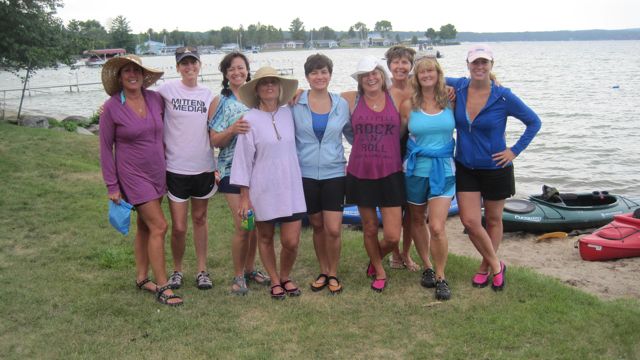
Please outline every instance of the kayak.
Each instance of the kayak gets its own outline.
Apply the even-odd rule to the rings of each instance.
[[[614,216],[614,220],[592,234],[587,235],[579,239],[579,248],[580,254],[583,260],[592,261],[598,261],[640,256],[640,217],[640,212],[636,210],[636,218],[633,213]]]
[[[523,231],[536,233],[560,231],[568,232],[574,230],[600,227],[612,221],[614,216],[632,211],[640,207],[639,202],[627,198],[623,196],[610,194],[606,191],[595,191],[588,193],[560,193],[553,188],[543,186],[543,195],[531,195],[528,200],[520,199],[507,199],[503,213],[503,227],[505,232]]]
[[[361,225],[361,220],[360,215],[358,209],[356,205],[345,205],[343,209],[343,219],[341,223],[351,225]],[[448,214],[451,216],[458,214],[459,211],[457,203],[457,199],[454,197],[451,203]],[[382,224],[382,217],[379,208],[376,209],[379,223]]]

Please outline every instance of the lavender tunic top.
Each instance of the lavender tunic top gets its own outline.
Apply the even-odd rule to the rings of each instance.
[[[164,155],[163,136],[163,116],[164,102],[158,93],[148,90],[142,90],[147,107],[145,119],[140,117],[120,100],[120,93],[113,95],[105,104],[100,120],[100,159],[103,177],[109,193],[120,191],[124,199],[134,205],[138,205],[162,197],[166,192],[166,164]]]
[[[250,132],[238,135],[231,170],[230,183],[239,186],[249,187],[249,196],[254,209],[256,221],[265,221],[277,218],[290,216],[296,213],[306,212],[306,208],[302,183],[302,178],[296,151],[294,124],[290,107],[280,107],[274,117],[277,131],[281,138],[279,141],[272,122],[271,113],[252,108],[243,118],[250,123]]]

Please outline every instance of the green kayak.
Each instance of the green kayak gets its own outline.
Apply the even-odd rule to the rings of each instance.
[[[575,230],[601,227],[613,220],[614,215],[631,212],[640,207],[639,201],[630,199],[623,196],[610,194],[606,191],[594,191],[590,193],[560,193],[554,188],[543,186],[543,193],[539,195],[531,195],[528,200],[518,199],[506,199],[503,215],[503,224],[505,232],[523,231],[537,233],[560,231],[568,232]]]

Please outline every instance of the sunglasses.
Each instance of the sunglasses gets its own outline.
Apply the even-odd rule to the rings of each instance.
[[[192,46],[188,46],[184,47],[180,47],[176,49],[175,54],[177,55],[190,52],[196,52],[197,54],[197,48]]]
[[[276,85],[280,83],[280,80],[276,78],[271,77],[267,77],[269,78],[260,79],[257,84],[258,86],[271,85]]]

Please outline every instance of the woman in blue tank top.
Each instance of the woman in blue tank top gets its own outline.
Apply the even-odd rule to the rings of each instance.
[[[405,164],[405,178],[407,194],[407,200],[411,218],[411,233],[425,268],[421,282],[424,287],[436,288],[435,297],[439,300],[448,300],[451,294],[444,272],[446,266],[448,251],[448,244],[445,231],[445,225],[452,197],[455,193],[455,184],[453,158],[454,145],[453,134],[455,122],[451,106],[448,100],[443,72],[437,61],[431,58],[424,58],[416,62],[411,83],[414,91],[413,96],[402,103],[401,112],[403,126],[408,126],[409,134]],[[432,258],[435,264],[435,274],[429,259],[430,241]],[[427,233],[426,216],[428,208],[429,231]]]

